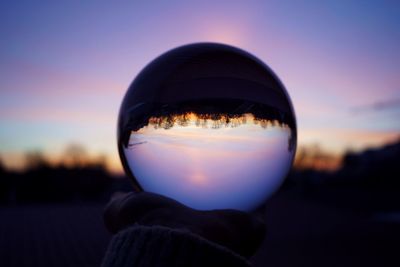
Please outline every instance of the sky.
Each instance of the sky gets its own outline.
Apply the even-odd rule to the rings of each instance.
[[[396,140],[400,134],[400,29],[400,2],[396,1],[171,1],[119,1],[115,3],[103,1],[66,1],[59,3],[52,1],[0,1],[0,157],[7,166],[18,168],[23,163],[22,155],[28,151],[40,150],[53,159],[60,157],[69,143],[81,143],[91,155],[105,154],[109,160],[111,169],[121,172],[116,143],[116,125],[120,103],[130,83],[145,65],[165,51],[181,45],[196,42],[221,42],[242,48],[259,58],[272,68],[286,86],[296,111],[299,147],[317,144],[332,153],[340,154],[350,150],[360,150]]]

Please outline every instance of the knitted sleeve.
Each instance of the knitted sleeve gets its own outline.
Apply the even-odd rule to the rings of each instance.
[[[181,266],[190,267],[207,266],[242,267],[250,267],[250,264],[242,257],[224,247],[184,230],[180,230],[157,226],[143,226],[135,225],[118,233],[113,237],[103,260],[102,267],[170,267]]]

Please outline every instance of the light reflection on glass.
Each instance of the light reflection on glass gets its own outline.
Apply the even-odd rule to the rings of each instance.
[[[173,198],[193,208],[205,210],[223,208],[230,208],[242,210],[252,210],[262,203],[279,187],[291,165],[294,150],[289,148],[292,132],[288,125],[275,120],[257,119],[251,114],[245,114],[237,116],[186,113],[178,115],[159,117],[150,117],[147,125],[136,131],[131,132],[128,146],[123,149],[129,166],[143,190],[160,194]]]

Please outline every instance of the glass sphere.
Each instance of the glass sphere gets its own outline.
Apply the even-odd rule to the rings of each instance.
[[[261,61],[243,50],[226,45],[210,43],[201,43],[178,47],[158,57],[143,69],[130,86],[121,105],[118,124],[118,145],[120,157],[126,173],[131,177],[136,189],[159,194],[172,198],[192,208],[203,210],[220,209],[232,209],[251,211],[263,204],[281,185],[291,167],[295,153],[297,133],[294,111],[288,94],[276,75]]]

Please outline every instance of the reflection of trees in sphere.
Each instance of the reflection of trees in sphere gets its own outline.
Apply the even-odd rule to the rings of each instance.
[[[121,106],[118,125],[118,143],[120,156],[125,170],[133,179],[134,184],[137,189],[161,194],[177,200],[193,208],[202,209],[230,208],[244,210],[251,210],[259,206],[281,185],[291,166],[296,148],[296,125],[294,113],[288,94],[279,80],[268,67],[255,57],[242,50],[227,45],[204,43],[183,46],[172,50],[158,57],[141,71],[128,90]]]

